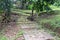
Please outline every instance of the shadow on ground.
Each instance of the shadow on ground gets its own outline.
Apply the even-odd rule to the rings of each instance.
[[[12,25],[16,25],[16,23],[19,17],[19,14],[15,13],[12,13],[10,18],[11,18],[10,22],[9,23],[1,22],[0,23],[0,32],[6,28],[8,27],[6,26]],[[1,15],[0,14],[0,16],[1,16]]]

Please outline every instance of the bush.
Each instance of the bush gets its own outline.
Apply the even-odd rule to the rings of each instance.
[[[29,8],[31,10],[33,6],[32,4],[28,6],[28,10]]]

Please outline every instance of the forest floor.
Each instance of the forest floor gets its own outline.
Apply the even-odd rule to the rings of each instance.
[[[5,40],[6,39],[6,40],[56,40],[54,36],[49,33],[45,29],[39,29],[39,27],[42,27],[35,22],[33,21],[29,21],[29,20],[27,20],[27,18],[28,16],[27,15],[20,15],[18,16],[18,15],[11,15],[11,16],[13,20],[15,19],[16,20],[16,22],[11,22],[7,25],[7,27],[4,28],[1,32],[1,34],[0,35],[3,35],[4,36],[4,38],[2,38],[1,40]],[[6,37],[6,38],[5,38]],[[7,38],[7,39],[6,38]]]
[[[18,21],[17,22],[10,22],[8,26],[9,26],[4,29],[4,31],[2,32],[3,35],[5,35],[6,38],[7,38],[7,40],[54,40],[54,37],[43,29],[39,29],[39,25],[36,22],[32,22],[32,21],[27,20],[27,16],[19,16],[19,17],[15,15],[15,16],[13,15],[13,19],[15,19],[16,18]],[[18,19],[16,17],[18,17]],[[23,31],[22,33],[21,31]],[[20,32],[21,32],[21,33]]]

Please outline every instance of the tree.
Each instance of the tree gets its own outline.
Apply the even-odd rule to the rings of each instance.
[[[38,0],[35,4],[35,8],[39,13],[39,11],[50,10],[49,4],[50,5],[54,3],[54,0]]]
[[[32,5],[32,10],[31,17],[29,17],[31,21],[34,21],[34,11],[36,0],[29,0],[29,4],[30,2],[33,6]]]
[[[5,14],[3,16],[3,20],[1,21],[5,21],[8,22],[10,18],[11,6],[11,1],[9,0],[1,0],[0,2],[2,2],[2,6],[1,4],[3,10]]]
[[[33,13],[35,9],[37,13],[38,11],[38,13],[43,11],[46,10],[47,12],[52,9],[49,7],[49,5],[54,4],[55,0],[31,0],[33,5],[32,10],[31,19],[35,20],[33,18],[34,16],[32,15],[35,13]]]

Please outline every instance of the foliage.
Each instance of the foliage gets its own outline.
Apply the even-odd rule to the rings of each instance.
[[[51,10],[49,6],[50,5],[54,3],[54,0],[38,0],[35,4],[34,8],[35,6],[35,8],[38,12],[41,11],[48,10],[46,11]]]
[[[4,21],[8,22],[10,18],[11,6],[11,0],[1,0],[0,2],[2,3],[0,5],[1,7],[0,11],[1,9],[4,13],[5,14],[1,17],[3,17],[2,21]]]
[[[1,5],[0,10],[8,11],[9,13],[11,5],[11,1],[9,0],[0,0],[0,7]]]
[[[54,5],[59,7],[60,5],[60,0],[55,0],[55,1]]]
[[[32,10],[33,5],[32,4],[28,6],[28,9]]]
[[[3,1],[0,0],[0,11],[1,13],[3,8],[2,5]]]

